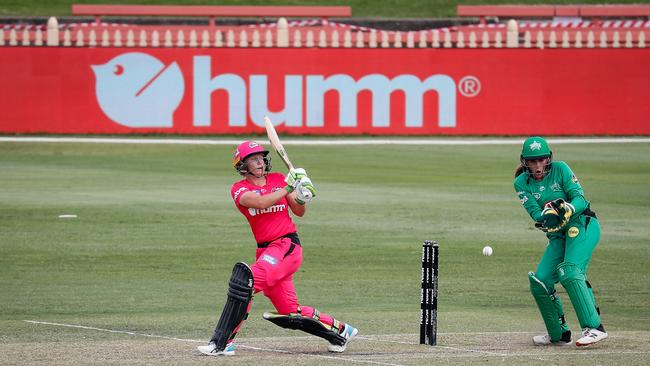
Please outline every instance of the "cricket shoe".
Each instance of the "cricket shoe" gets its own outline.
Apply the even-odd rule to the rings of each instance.
[[[584,328],[582,333],[582,337],[576,341],[576,346],[580,347],[584,346],[588,346],[590,345],[608,338],[608,333],[604,329],[602,325],[597,328]]]
[[[225,349],[218,351],[215,342],[211,341],[208,345],[204,346],[197,346],[198,351],[205,355],[214,356],[235,356],[235,345],[233,341],[227,343]]]
[[[358,329],[355,328],[348,324],[345,324],[343,329],[340,334],[346,339],[343,345],[339,345],[331,344],[328,345],[328,351],[333,352],[339,353],[344,352],[347,346],[358,333]]]
[[[560,340],[553,342],[548,334],[535,336],[533,338],[533,343],[538,346],[545,346],[549,345],[558,346],[566,346],[571,345],[571,333],[572,332],[568,331],[563,332]]]

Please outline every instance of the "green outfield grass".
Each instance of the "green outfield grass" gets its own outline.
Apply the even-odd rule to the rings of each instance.
[[[189,5],[324,5],[344,5],[352,7],[354,17],[413,18],[452,17],[456,15],[456,6],[460,4],[466,5],[501,4],[512,4],[513,0],[477,0],[461,1],[439,0],[378,0],[374,1],[362,0],[222,0],[217,3],[211,0],[89,0],[0,0],[0,15],[43,16],[66,16],[71,14],[71,4],[162,4],[176,5],[180,4]],[[577,1],[565,0],[517,0],[516,4],[575,4]],[[607,4],[613,2],[604,0],[580,0],[579,4]],[[614,3],[639,3],[639,0],[619,0]]]
[[[95,359],[73,358],[79,349],[116,349],[116,355],[136,347],[135,358],[100,359],[99,364],[189,364],[206,361],[193,352],[194,343],[153,340],[131,335],[26,323],[30,320],[80,325],[197,340],[207,339],[225,299],[227,280],[235,261],[253,261],[254,243],[245,219],[236,211],[229,196],[229,186],[238,178],[230,164],[232,146],[189,146],[3,142],[0,151],[0,364],[38,364],[58,353],[60,364],[89,364]],[[528,288],[527,272],[534,269],[545,245],[544,235],[535,229],[516,198],[511,182],[519,151],[518,145],[476,146],[289,146],[288,151],[296,165],[306,167],[319,191],[305,218],[296,220],[304,246],[305,261],[295,280],[300,299],[359,327],[365,336],[393,335],[417,343],[419,315],[420,257],[422,239],[440,241],[439,326],[443,342],[457,346],[467,340],[445,338],[444,334],[492,332],[506,338],[492,345],[489,338],[482,347],[496,351],[513,342],[505,333],[527,348],[530,333],[544,330]],[[559,145],[552,146],[556,159],[567,161],[577,174],[603,226],[602,240],[590,264],[590,276],[612,341],[594,349],[594,357],[578,351],[570,363],[647,364],[650,359],[650,292],[648,208],[650,204],[650,143]],[[251,316],[240,335],[260,348],[273,340],[255,341],[258,337],[301,336],[261,320],[261,314],[273,307],[262,295],[256,297]],[[427,354],[412,360],[397,343],[378,349],[399,364],[431,364]],[[538,362],[539,357],[499,358],[480,353],[451,361],[526,364]],[[258,364],[265,353],[243,349],[241,361]],[[296,364],[305,357],[283,355],[278,359],[261,363]],[[327,354],[318,340],[309,340],[308,354]],[[641,346],[634,348],[620,337],[634,333]],[[335,364],[333,360],[307,357],[304,364]],[[578,331],[577,320],[570,305],[566,305],[569,323]],[[489,258],[480,254],[484,245],[492,245],[495,253]],[[540,357],[560,364],[562,359],[552,352]],[[274,344],[301,353],[300,345]],[[416,355],[433,351],[412,345]],[[77,219],[58,219],[60,214],[77,214]],[[282,170],[281,161],[274,159],[275,170]],[[31,352],[44,344],[48,351]],[[360,339],[357,352],[366,347]]]

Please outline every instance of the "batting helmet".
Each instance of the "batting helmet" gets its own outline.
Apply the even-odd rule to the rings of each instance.
[[[549,147],[548,144],[544,138],[538,136],[534,136],[526,139],[523,144],[522,149],[521,158],[525,160],[532,159],[537,159],[552,156],[552,152]]]
[[[520,157],[520,161],[527,173],[528,169],[526,165],[526,160],[549,158],[548,159],[545,170],[549,170],[551,164],[553,155],[546,140],[544,138],[537,136],[527,138],[523,143],[522,150]]]
[[[264,157],[265,167],[265,171],[268,172],[271,170],[271,157],[266,155],[269,155],[269,151],[264,149],[261,145],[254,141],[245,141],[239,144],[235,150],[233,160],[233,166],[238,173],[245,176],[248,172],[245,162],[246,158],[253,154],[262,153]]]

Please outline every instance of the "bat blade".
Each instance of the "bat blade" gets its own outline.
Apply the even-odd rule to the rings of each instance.
[[[286,151],[281,143],[276,131],[272,123],[269,118],[265,116],[264,121],[267,134],[272,147],[280,157],[283,162],[287,167],[288,169],[292,170],[293,166],[290,160]]]

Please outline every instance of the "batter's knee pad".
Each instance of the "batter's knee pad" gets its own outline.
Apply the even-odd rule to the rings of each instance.
[[[559,341],[564,330],[563,326],[565,322],[563,311],[561,311],[561,305],[554,293],[550,293],[545,284],[535,276],[535,273],[529,271],[528,275],[530,283],[530,289],[533,296],[539,309],[549,335],[552,341]],[[555,301],[557,305],[554,304]]]
[[[588,287],[585,274],[577,265],[569,262],[562,262],[557,267],[557,273],[561,283],[567,291],[572,303],[581,326],[583,328],[587,327],[594,328],[598,327],[601,323],[595,303],[594,298]]]
[[[335,320],[332,326],[326,324],[320,321],[318,315],[319,313],[315,308],[313,317],[307,317],[303,316],[299,313],[292,313],[284,315],[273,312],[267,312],[263,314],[264,319],[268,320],[277,325],[283,328],[298,330],[323,338],[333,345],[343,345],[345,342],[345,338],[339,334],[339,322]]]
[[[224,308],[211,340],[215,343],[218,350],[225,349],[227,342],[234,337],[234,332],[238,327],[248,314],[248,307],[253,295],[253,275],[249,266],[242,262],[237,262],[234,267],[229,283],[227,298]]]

